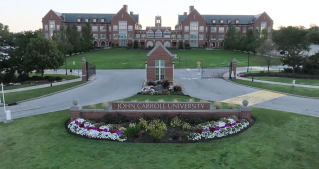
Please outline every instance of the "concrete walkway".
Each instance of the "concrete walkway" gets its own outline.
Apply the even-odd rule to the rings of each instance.
[[[51,85],[50,83],[48,84],[39,85],[27,87],[14,89],[10,90],[4,90],[4,93],[8,93],[17,92],[30,90],[43,88],[50,87]],[[56,86],[70,83],[81,81],[81,78],[77,78],[79,79],[68,80],[60,82],[52,83],[52,86]]]
[[[283,85],[290,86],[293,84],[289,83],[275,82],[270,81],[258,80],[254,79],[254,82],[258,82],[272,84]],[[306,85],[296,84],[293,86],[298,87],[312,88],[316,88],[319,89],[319,86],[310,85]],[[236,76],[236,80],[237,79],[248,81],[252,81],[252,79],[250,78],[248,78]],[[241,71],[237,73],[245,72],[246,71]],[[299,79],[294,79],[297,80]]]

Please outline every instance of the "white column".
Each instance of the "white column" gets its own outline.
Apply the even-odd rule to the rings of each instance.
[[[173,63],[173,82],[174,80],[174,61]]]

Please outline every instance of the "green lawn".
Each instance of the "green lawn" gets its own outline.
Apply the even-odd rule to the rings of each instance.
[[[37,89],[24,91],[8,93],[5,94],[5,100],[7,104],[29,99],[42,96],[48,94],[52,93],[66,89],[85,83],[86,82],[79,81],[78,82],[74,82],[61,85],[55,86],[49,87]]]
[[[21,88],[29,87],[33,86],[42,85],[42,84],[37,83],[39,84],[26,84],[22,85],[10,86],[4,86],[3,89],[5,90],[9,90]]]
[[[259,88],[271,90],[297,95],[303,96],[314,97],[319,97],[319,89],[312,88],[300,87],[295,86],[294,89],[294,91],[291,90],[291,86],[282,85],[278,85],[265,83],[255,82],[243,80],[235,79],[236,80],[232,80],[237,83],[246,85]]]
[[[289,83],[291,84],[294,79],[296,84],[307,85],[314,85],[319,86],[319,80],[315,79],[308,79],[292,78],[276,77],[259,76],[254,76],[254,79],[259,80],[269,81],[276,82]]]
[[[260,71],[253,71],[249,72],[241,72],[244,74],[256,73],[260,73]],[[269,72],[275,72],[279,73],[279,70],[270,70]],[[267,73],[268,71],[266,70],[263,72]]]
[[[154,144],[132,143],[92,140],[72,135],[66,132],[64,127],[64,123],[69,117],[69,111],[67,110],[18,119],[16,119],[11,123],[0,123],[0,160],[2,169],[23,168],[111,168],[117,169],[166,168],[184,168],[245,169],[263,169],[267,168],[290,169],[317,169],[319,165],[319,146],[318,142],[319,138],[319,131],[317,125],[319,122],[319,118],[291,113],[252,107],[252,116],[256,118],[256,123],[250,128],[244,132],[236,136],[219,140],[202,143],[186,144]]]
[[[104,49],[106,50],[101,50],[85,53],[78,55],[69,56],[67,59],[67,68],[79,68],[81,62],[82,56],[89,62],[96,65],[96,69],[145,69],[146,56],[148,51],[144,50],[126,49]],[[245,53],[241,53],[232,51],[222,50],[214,50],[194,49],[190,50],[174,50],[170,51],[174,54],[177,54],[177,57],[184,57],[185,59],[180,61],[174,58],[175,68],[197,68],[197,61],[200,61],[202,67],[224,67],[229,65],[229,62],[236,58],[237,62],[237,66],[247,66],[248,57]],[[252,55],[254,56],[250,56],[250,66],[260,66],[260,56],[256,56]],[[73,61],[75,61],[75,66],[73,65]],[[64,69],[64,66],[60,67]]]

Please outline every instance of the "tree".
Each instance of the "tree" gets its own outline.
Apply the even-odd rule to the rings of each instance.
[[[89,23],[86,23],[86,25],[82,27],[81,34],[82,39],[81,44],[81,51],[90,51],[88,50],[92,49],[93,45],[92,44],[92,40],[94,39],[92,34],[91,31],[91,27]]]
[[[0,46],[4,46],[7,45],[6,41],[9,37],[10,36],[9,27],[8,25],[3,25],[1,22],[0,25]]]
[[[308,39],[311,43],[315,44],[319,44],[319,29],[315,30],[317,29],[313,29],[309,31],[308,35]]]
[[[258,46],[257,41],[257,39],[252,29],[248,29],[247,33],[246,34],[245,43],[244,43],[246,46],[246,50],[251,52],[255,52],[255,50]]]
[[[224,46],[223,44],[224,49],[235,49],[237,39],[235,38],[237,38],[236,35],[236,30],[234,26],[233,27],[231,23],[228,24],[228,29],[224,40],[223,42]]]
[[[46,69],[57,69],[61,66],[63,65],[63,54],[58,50],[57,45],[55,42],[48,39],[44,37],[38,37],[36,38],[32,38],[31,37],[30,42],[27,46],[25,55],[24,64],[29,65],[33,69],[31,70],[36,70],[37,73],[41,73],[42,78],[43,76],[45,68]]]
[[[306,58],[303,64],[302,71],[303,69],[303,73],[314,75],[319,75],[319,53],[317,53],[313,55]]]
[[[308,41],[307,34],[308,31],[303,27],[296,27],[290,26],[286,27],[281,27],[273,38],[273,40],[276,45],[277,49],[281,50],[286,51],[289,53],[281,58],[283,65],[287,65],[292,67],[293,69],[293,73],[295,73],[295,68],[296,68],[303,64],[301,63],[305,60],[301,54],[306,51],[309,51],[310,42]]]
[[[269,69],[270,65],[276,64],[276,60],[271,55],[271,51],[273,50],[273,46],[271,42],[268,40],[264,41],[256,50],[256,52],[258,52],[261,56],[261,61],[262,63],[267,65],[268,69],[268,73],[269,73]]]
[[[179,42],[179,49],[184,49],[184,47],[183,42]]]
[[[71,51],[69,51],[69,55],[73,55],[71,54],[74,53],[80,52],[81,48],[80,35],[81,35],[79,31],[78,30],[77,26],[74,24],[70,27],[69,25],[66,30],[67,37],[69,41],[73,47],[72,53]]]
[[[69,38],[66,33],[64,26],[62,26],[61,25],[60,30],[55,30],[53,33],[52,40],[56,42],[58,50],[63,54],[65,60],[65,64],[66,74],[67,76],[67,67],[66,58],[66,54],[70,54],[68,53],[72,52],[73,48],[72,44],[69,42]]]
[[[134,46],[133,47],[134,49],[138,49],[139,48],[138,41],[136,39],[134,42]]]

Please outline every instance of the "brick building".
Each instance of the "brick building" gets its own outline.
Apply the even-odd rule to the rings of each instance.
[[[86,23],[90,23],[92,28],[92,32],[94,39],[92,43],[97,47],[116,46],[125,46],[128,44],[133,44],[136,39],[140,46],[145,46],[143,47],[154,46],[157,44],[161,44],[166,47],[178,47],[178,42],[184,42],[184,44],[188,44],[192,47],[206,47],[219,48],[223,46],[223,41],[228,28],[228,23],[231,22],[237,30],[243,35],[245,35],[248,29],[252,29],[255,33],[260,34],[262,29],[267,28],[270,40],[272,39],[273,21],[266,12],[255,15],[205,15],[201,14],[192,6],[189,7],[189,12],[184,12],[183,15],[178,15],[178,23],[173,31],[170,27],[162,26],[162,20],[160,16],[155,17],[155,26],[147,26],[146,29],[142,29],[142,26],[139,22],[139,15],[129,11],[127,5],[124,5],[117,13],[111,14],[77,13],[61,13],[51,10],[42,18],[44,36],[50,38],[54,30],[58,30],[62,24],[65,27],[72,26],[73,24],[77,25],[79,32]]]

